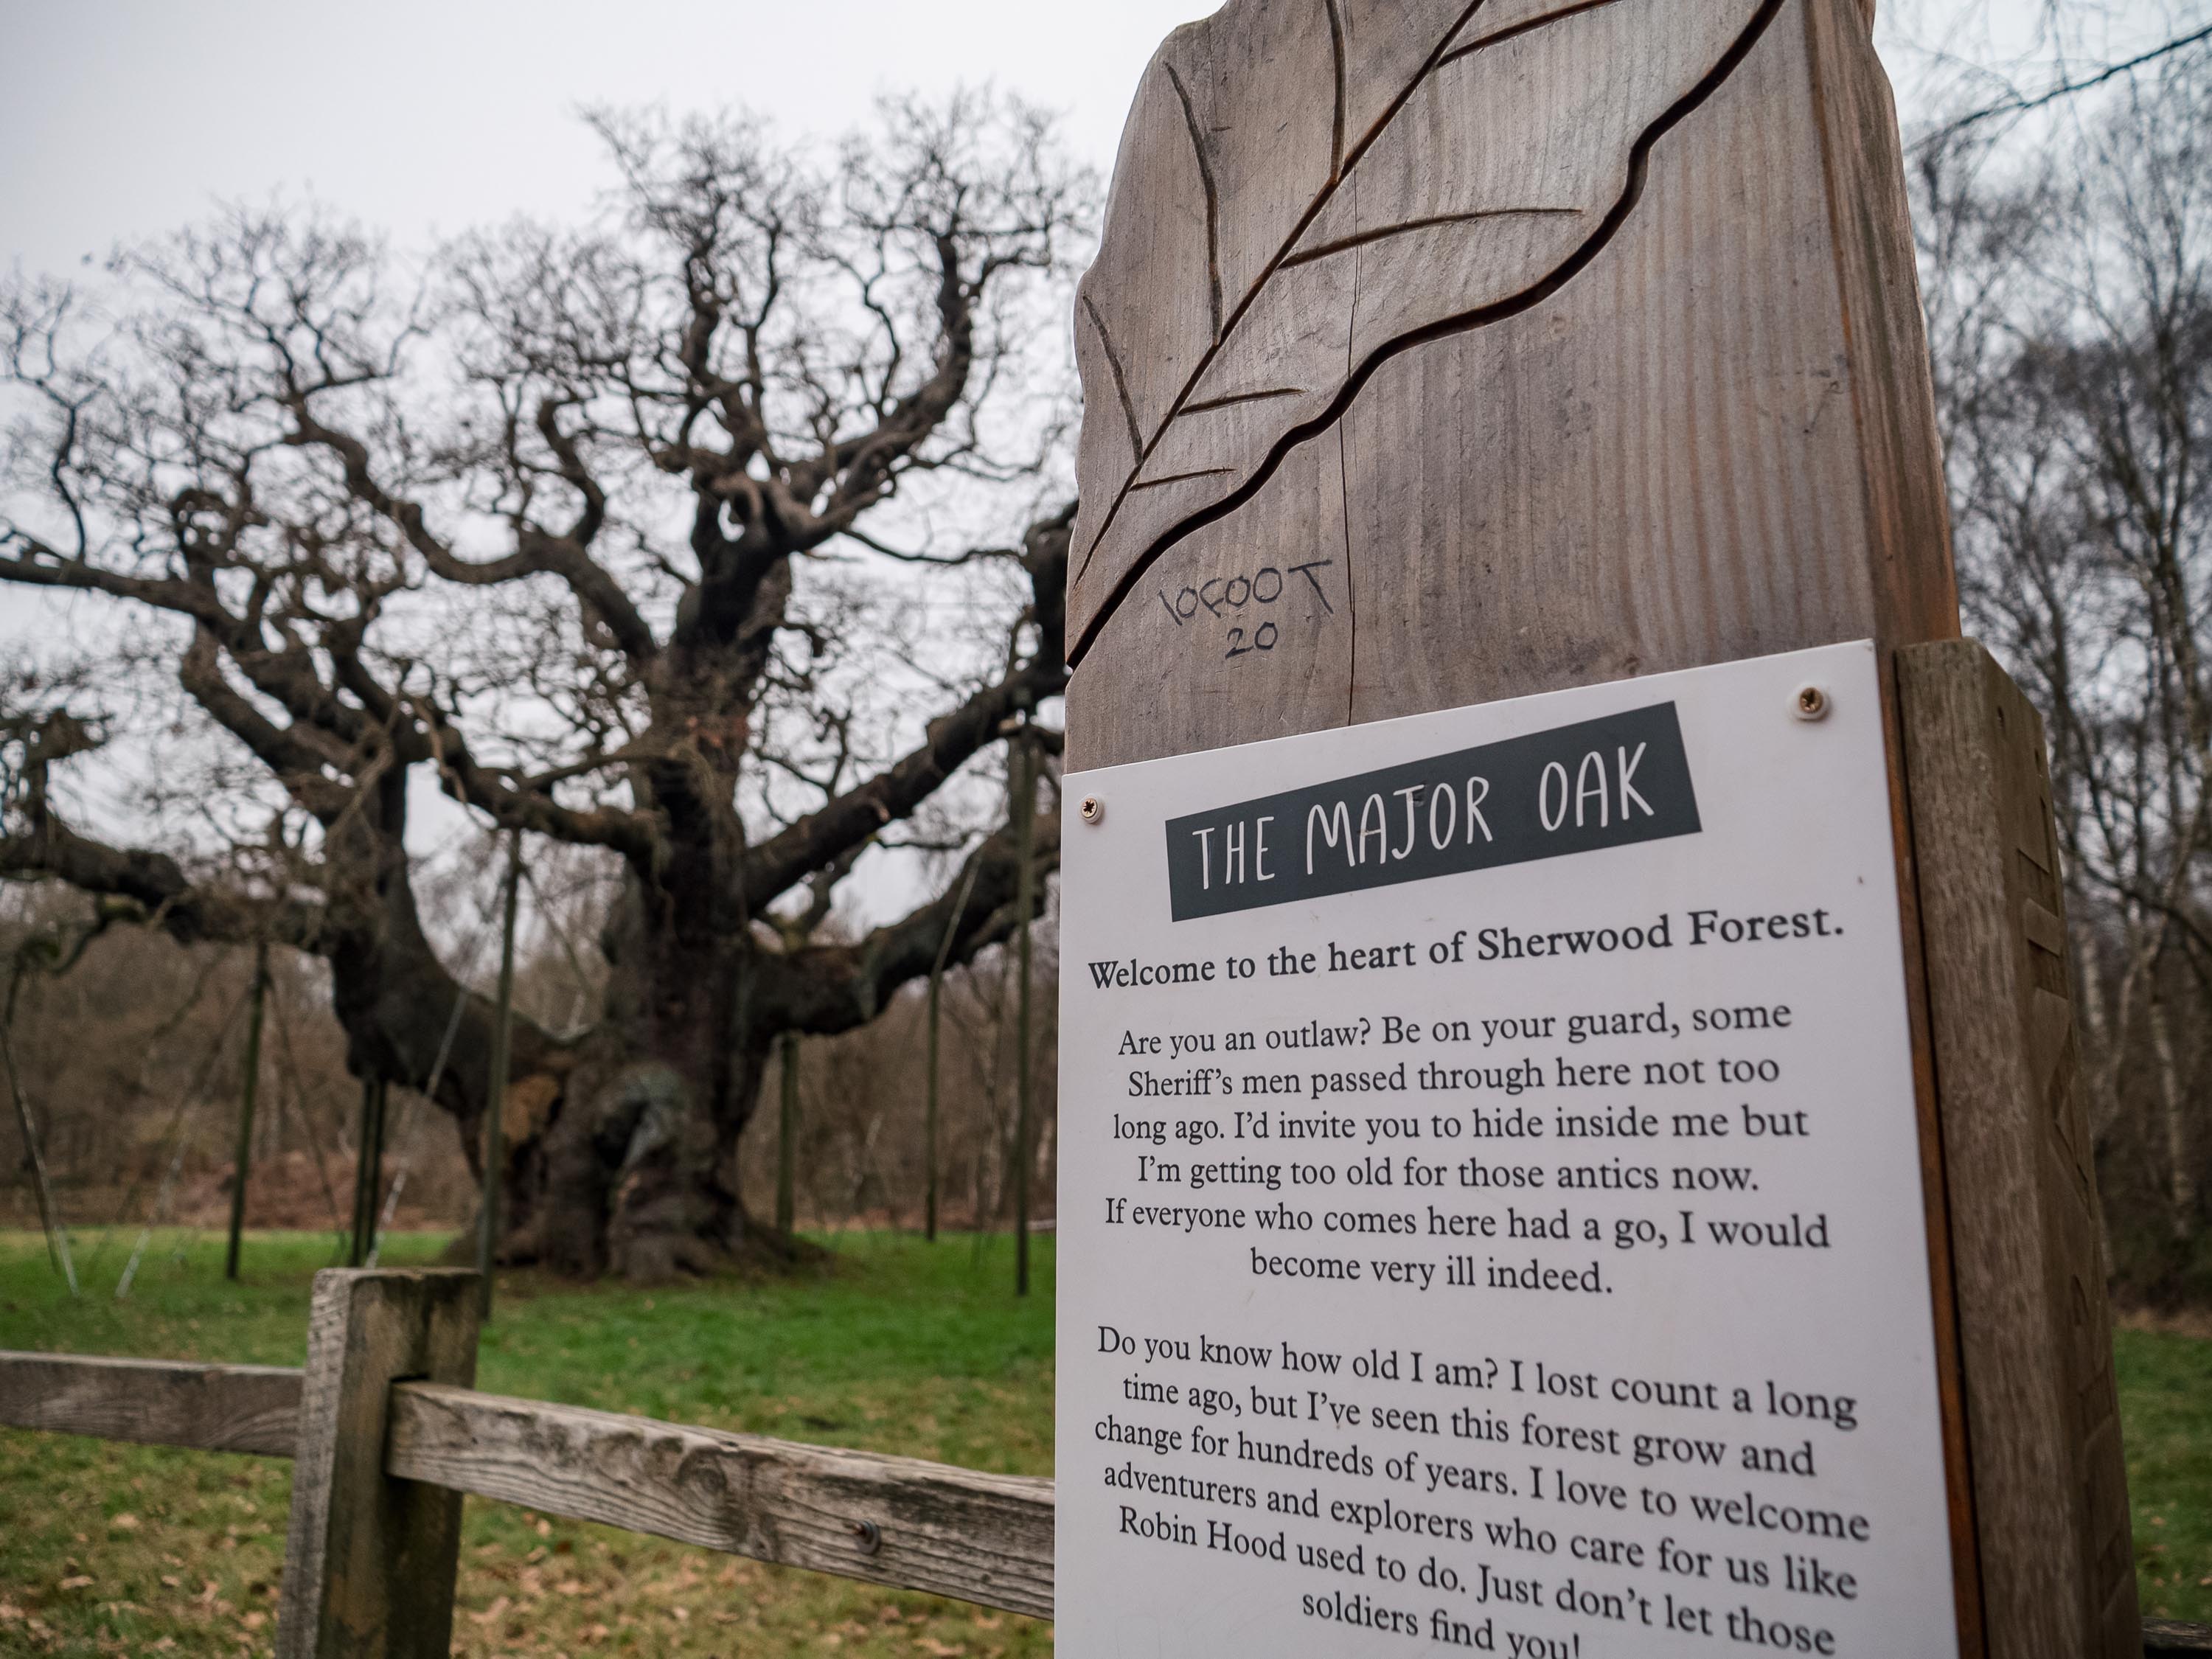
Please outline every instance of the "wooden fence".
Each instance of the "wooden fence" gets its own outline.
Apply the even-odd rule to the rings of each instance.
[[[279,1659],[364,1654],[411,1659],[448,1652],[461,1496],[470,1494],[758,1559],[1048,1618],[1053,1613],[1054,1483],[478,1393],[472,1387],[477,1330],[473,1273],[333,1270],[317,1276],[305,1370],[0,1352],[0,1425],[191,1449],[293,1458],[296,1463],[277,1646]],[[2146,1659],[2212,1652],[2212,1628],[2149,1621],[2145,1627]]]

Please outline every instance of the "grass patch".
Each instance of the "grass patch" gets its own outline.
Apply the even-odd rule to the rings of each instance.
[[[489,1390],[830,1444],[849,1445],[1012,1473],[1052,1472],[1052,1241],[1037,1239],[1040,1294],[1016,1302],[1010,1241],[844,1236],[829,1267],[797,1281],[719,1281],[647,1293],[508,1275],[480,1352],[479,1385]],[[289,1489],[289,1464],[0,1430],[0,1653],[235,1655],[270,1651]],[[1049,1655],[1050,1627],[1020,1617],[778,1568],[470,1499],[457,1595],[456,1654],[972,1656],[981,1659]],[[244,1285],[223,1283],[220,1237],[193,1237],[149,1258],[130,1303],[115,1304],[111,1291],[132,1240],[116,1240],[72,1304],[34,1236],[0,1235],[0,1347],[290,1364],[302,1362],[310,1278],[330,1257],[326,1237],[249,1236]],[[384,1261],[399,1267],[434,1261],[447,1239],[416,1235],[391,1240]],[[81,1263],[100,1247],[96,1237],[78,1237]]]
[[[2212,1624],[2212,1341],[2144,1329],[2121,1329],[2115,1342],[2141,1601],[2146,1615]]]
[[[840,1236],[832,1265],[798,1281],[721,1281],[642,1294],[617,1286],[580,1288],[520,1274],[503,1279],[498,1316],[484,1335],[478,1381],[489,1390],[1014,1473],[1050,1474],[1052,1453],[1052,1241],[1040,1239],[1040,1295],[1014,1300],[1010,1242]],[[285,1464],[0,1431],[0,1653],[234,1656],[270,1651],[290,1483]],[[1052,1651],[1048,1626],[921,1595],[895,1594],[470,1500],[463,1547],[454,1651],[465,1655],[823,1655],[1036,1659]],[[223,1284],[220,1238],[194,1237],[150,1256],[129,1304],[111,1297],[131,1238],[112,1242],[74,1304],[51,1273],[36,1236],[0,1234],[0,1347],[298,1364],[302,1358],[309,1278],[328,1261],[328,1239],[294,1234],[250,1237],[246,1284]],[[2117,1355],[2144,1610],[2153,1615],[2212,1623],[2212,1341],[2130,1328],[2118,1334]],[[447,1240],[411,1235],[391,1241],[389,1264],[434,1261]],[[100,1249],[94,1236],[79,1239],[81,1261]]]

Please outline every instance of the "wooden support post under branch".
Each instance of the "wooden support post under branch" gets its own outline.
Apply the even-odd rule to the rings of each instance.
[[[1034,846],[1037,754],[1025,723],[1013,743],[1011,812],[1014,822],[1018,863],[1016,969],[1018,974],[1016,1049],[1018,1105],[1013,1161],[1017,1295],[1027,1297],[1030,1284],[1030,1192],[1034,1157],[1033,972],[1032,933],[1036,877]]]
[[[510,1075],[515,942],[520,885],[523,866],[521,831],[513,832],[502,898],[502,942],[484,1128],[483,1192],[477,1250],[481,1317],[488,1320],[491,1316],[499,1247],[503,1238],[501,1209],[507,1158],[505,1139],[505,1112]]]
[[[384,1464],[392,1382],[415,1377],[465,1387],[473,1382],[478,1328],[477,1275],[459,1271],[390,1272],[329,1270],[317,1274],[312,1306],[276,1652],[279,1659],[441,1659],[449,1652],[461,1508],[457,1492],[387,1475]]]
[[[477,1394],[465,1389],[407,1383],[392,1391],[388,1468],[396,1476],[752,1558],[1050,1618],[1053,1610],[1054,1488],[1050,1480],[994,1474],[902,1459],[654,1422],[628,1416]]]
[[[795,1159],[799,1109],[799,1035],[795,1031],[787,1031],[781,1041],[779,1072],[780,1108],[775,1228],[787,1238],[795,1230]]]
[[[252,1153],[266,994],[269,982],[268,944],[264,939],[257,944],[246,1048],[242,1078],[240,1109],[235,1149],[225,1274],[227,1279],[235,1282],[240,1275]]]
[[[364,1077],[357,1139],[358,1148],[352,1219],[349,1246],[349,1265],[357,1268],[364,1267],[372,1250],[381,1189],[381,1170],[387,1091],[381,1077]]]

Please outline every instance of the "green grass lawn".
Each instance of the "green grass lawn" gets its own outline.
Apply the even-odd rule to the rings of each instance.
[[[479,1384],[495,1391],[1017,1473],[1051,1472],[1051,1244],[1041,1240],[1040,1294],[1022,1304],[1011,1295],[1011,1243],[845,1236],[831,1267],[796,1281],[719,1282],[645,1294],[510,1277],[482,1349]],[[0,1431],[0,1653],[239,1655],[269,1651],[289,1492],[288,1464]],[[1051,1652],[1050,1628],[1029,1620],[779,1569],[470,1500],[462,1559],[456,1652],[472,1656],[569,1654],[1041,1656]],[[37,1238],[0,1233],[0,1346],[298,1364],[310,1275],[328,1261],[328,1240],[292,1235],[250,1237],[245,1285],[222,1282],[220,1239],[163,1242],[126,1304],[111,1298],[129,1238],[112,1243],[74,1304],[52,1273]],[[2212,1623],[2212,1342],[2130,1329],[2119,1334],[2118,1354],[2145,1612]],[[445,1240],[401,1237],[386,1252],[391,1266],[431,1261]]]
[[[1049,1474],[1052,1466],[1052,1242],[1038,1240],[1038,1295],[1015,1300],[1011,1241],[843,1237],[829,1268],[794,1281],[710,1283],[647,1294],[508,1276],[480,1352],[478,1384],[488,1390],[1013,1473]],[[289,1497],[289,1464],[0,1431],[0,1653],[235,1655],[270,1651]],[[454,1651],[460,1654],[1044,1656],[1051,1652],[1050,1626],[1019,1617],[786,1570],[470,1499],[464,1537]],[[330,1260],[328,1237],[249,1235],[244,1284],[223,1283],[219,1237],[150,1255],[129,1303],[111,1297],[131,1239],[113,1243],[76,1304],[52,1273],[37,1237],[0,1234],[0,1347],[300,1364],[310,1277]],[[403,1236],[386,1246],[386,1266],[429,1262],[447,1241]],[[77,1239],[80,1262],[98,1247],[96,1236]]]
[[[2212,1341],[2132,1329],[2117,1332],[2116,1352],[2141,1597],[2146,1615],[2212,1624]]]

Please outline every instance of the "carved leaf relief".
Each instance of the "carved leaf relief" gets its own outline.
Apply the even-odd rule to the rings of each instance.
[[[1607,234],[1633,197],[1636,167],[1654,134],[1733,65],[1774,8],[1774,0],[1236,0],[1170,37],[1148,69],[1123,138],[1099,258],[1081,285],[1075,331],[1086,401],[1069,621],[1079,651],[1134,574],[1179,531],[1257,488],[1292,441],[1327,422],[1366,371],[1395,346],[1493,314],[1538,294]]]

